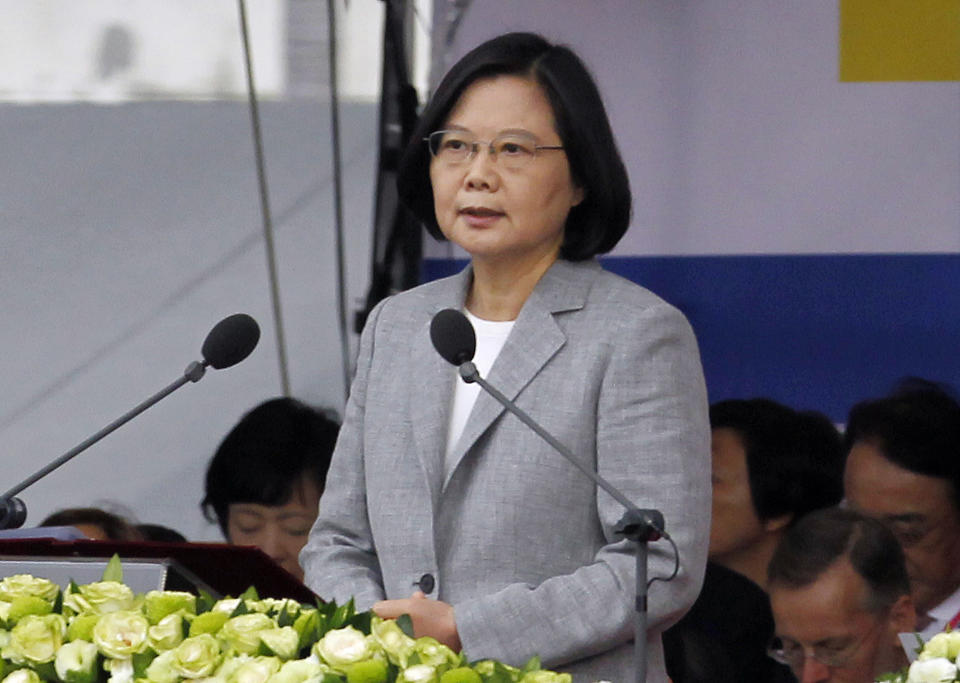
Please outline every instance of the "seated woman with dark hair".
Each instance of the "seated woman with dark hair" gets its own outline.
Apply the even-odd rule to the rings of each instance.
[[[205,496],[200,506],[208,520],[218,523],[224,535],[231,544],[257,546],[294,576],[302,580],[303,572],[298,561],[298,555],[317,516],[319,499],[324,487],[328,467],[339,429],[339,423],[318,410],[292,398],[276,398],[264,402],[247,413],[222,441],[207,469]]]

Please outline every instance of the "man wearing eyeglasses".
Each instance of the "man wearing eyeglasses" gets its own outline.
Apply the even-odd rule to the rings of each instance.
[[[832,508],[814,512],[802,519],[789,530],[775,552],[768,569],[768,588],[777,632],[769,651],[771,657],[790,666],[800,683],[872,683],[882,673],[898,670],[908,664],[897,634],[913,630],[916,618],[902,550],[893,534],[883,523],[849,509]]]
[[[918,611],[918,630],[925,641],[948,626],[955,630],[960,624],[960,405],[945,387],[923,380],[905,380],[889,397],[861,402],[853,408],[848,419],[845,439],[848,452],[844,476],[844,491],[847,505],[879,520],[891,529],[903,549],[913,597]]]

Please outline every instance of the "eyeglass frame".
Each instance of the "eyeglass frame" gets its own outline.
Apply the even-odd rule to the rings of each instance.
[[[775,635],[771,640],[766,651],[767,655],[779,663],[789,667],[793,672],[796,668],[789,658],[783,654],[783,648],[775,649],[774,642],[788,640],[796,646],[801,657],[796,661],[802,667],[807,658],[811,658],[830,669],[838,669],[847,666],[867,641],[877,633],[884,625],[885,621],[889,615],[889,610],[885,610],[877,615],[877,620],[865,634],[851,645],[847,646],[848,652],[843,656],[842,661],[833,660],[829,661],[824,661],[822,653],[818,654],[817,650],[821,647],[815,645],[810,648],[811,654],[807,653],[807,648],[791,638],[786,638]]]
[[[470,162],[478,156],[481,146],[486,146],[488,155],[495,163],[499,163],[499,154],[493,144],[504,138],[514,137],[519,138],[528,138],[535,143],[535,138],[531,135],[520,133],[501,133],[489,141],[475,139],[471,141],[464,141],[470,143],[470,148],[463,160],[455,161],[446,160],[445,163],[452,165],[459,165]],[[473,136],[472,132],[464,130],[441,129],[433,132],[421,140],[427,143],[429,153],[432,159],[443,160],[434,150],[430,139],[440,134],[453,133],[462,134],[466,136]],[[533,144],[534,153],[530,161],[537,158],[541,150],[565,150],[565,145],[541,145]]]

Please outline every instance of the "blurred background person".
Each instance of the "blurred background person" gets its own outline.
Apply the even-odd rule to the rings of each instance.
[[[94,540],[139,541],[146,540],[135,524],[121,515],[94,507],[78,507],[59,510],[47,516],[39,525],[40,527],[69,526],[76,528],[88,538]]]
[[[845,439],[848,450],[844,478],[845,496],[849,506],[880,520],[889,526],[904,550],[913,596],[918,613],[918,628],[925,641],[946,627],[957,628],[960,623],[960,404],[948,388],[925,380],[913,378],[902,381],[890,396],[858,403],[849,414]]]
[[[802,519],[789,530],[776,550],[769,566],[768,585],[777,634],[770,647],[771,656],[791,667],[801,683],[873,683],[879,675],[901,669],[908,663],[898,633],[913,631],[916,617],[903,552],[893,534],[881,522],[849,509],[832,508],[814,512]]]
[[[703,590],[689,613],[665,635],[669,672],[674,683],[694,683],[702,681],[793,681],[789,669],[767,657],[767,647],[773,634],[773,620],[766,591],[767,567],[777,545],[793,523],[812,510],[836,505],[842,497],[842,443],[840,434],[827,417],[817,412],[799,412],[767,398],[715,402],[710,408],[713,497],[709,557]]]
[[[323,412],[293,398],[275,398],[262,403],[244,415],[222,441],[207,469],[205,495],[201,505],[207,519],[218,524],[226,539],[232,544],[257,546],[292,575],[302,580],[303,572],[298,561],[298,555],[317,516],[319,499],[324,488],[331,455],[339,432],[339,422]]]

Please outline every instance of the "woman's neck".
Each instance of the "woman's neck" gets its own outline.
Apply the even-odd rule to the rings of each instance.
[[[499,261],[493,263],[475,258],[473,262],[473,278],[466,300],[466,308],[477,317],[492,321],[507,321],[516,319],[526,301],[541,278],[557,258],[555,253],[532,264],[525,263],[520,266]]]

